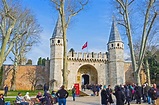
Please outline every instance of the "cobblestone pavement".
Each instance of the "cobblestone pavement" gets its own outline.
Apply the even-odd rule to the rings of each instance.
[[[84,97],[76,97],[76,101],[72,101],[72,97],[68,97],[67,100],[67,105],[101,105],[100,102],[100,96],[86,96]],[[135,104],[135,102],[131,102],[131,105],[151,105],[149,104],[144,103],[140,104]],[[111,105],[117,105],[115,103]]]

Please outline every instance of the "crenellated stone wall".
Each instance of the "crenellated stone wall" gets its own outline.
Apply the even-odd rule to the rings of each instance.
[[[107,60],[107,53],[100,53],[102,52],[97,53],[91,52],[92,53],[88,52],[90,53],[75,52],[68,52],[68,59],[86,59],[84,60],[88,59],[92,59],[96,60],[94,59],[99,60],[99,59],[102,60]]]

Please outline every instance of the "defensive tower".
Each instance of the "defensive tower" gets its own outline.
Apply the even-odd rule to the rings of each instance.
[[[62,76],[63,60],[63,48],[64,50],[63,41],[63,34],[61,24],[61,19],[59,15],[59,17],[55,27],[52,37],[50,40],[50,50],[51,48],[50,55],[50,81],[52,81],[52,86],[49,87],[52,89],[54,89],[54,87],[60,87],[62,82]],[[58,77],[58,81],[57,79]]]
[[[108,43],[108,60],[109,76],[109,81],[110,85],[115,86],[113,85],[119,84],[117,85],[122,84],[126,83],[125,82],[125,78],[124,65],[124,43],[122,41],[119,33],[115,22],[114,19],[113,19],[110,35]]]

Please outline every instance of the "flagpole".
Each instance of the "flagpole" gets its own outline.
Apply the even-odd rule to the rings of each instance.
[[[88,52],[88,40],[87,42],[87,54]]]

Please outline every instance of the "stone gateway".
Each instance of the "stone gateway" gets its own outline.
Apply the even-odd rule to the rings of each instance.
[[[80,86],[84,84],[96,84],[107,85],[109,84],[113,86],[117,84],[125,84],[125,71],[126,71],[131,68],[130,62],[128,63],[124,61],[124,44],[121,38],[116,25],[115,21],[113,19],[110,33],[109,40],[107,44],[108,52],[103,53],[101,52],[97,53],[93,52],[89,53],[74,52],[73,50],[68,52],[68,80],[68,88],[72,89],[72,87],[75,83],[79,83],[81,85]],[[58,89],[62,85],[63,77],[62,78],[63,60],[63,52],[64,48],[63,43],[63,35],[61,27],[61,20],[62,19],[58,18],[53,34],[50,40],[50,47],[51,51],[50,60],[50,81],[54,79],[54,83],[49,87],[55,89]]]

